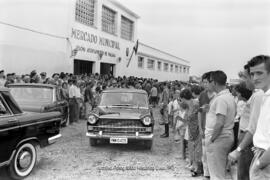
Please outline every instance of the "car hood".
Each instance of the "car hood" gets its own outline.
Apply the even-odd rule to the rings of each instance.
[[[94,113],[98,114],[100,118],[105,119],[139,119],[143,116],[148,115],[150,115],[150,113],[149,109],[145,109],[131,108],[111,108],[101,107],[97,107],[96,111],[98,111]]]

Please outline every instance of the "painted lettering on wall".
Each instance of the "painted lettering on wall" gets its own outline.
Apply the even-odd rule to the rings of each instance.
[[[86,48],[82,46],[78,46],[75,48],[79,50],[78,51],[86,52],[89,53],[101,55],[104,56],[102,55],[109,57],[116,57],[116,54],[102,50],[95,49],[91,48]]]
[[[120,50],[119,42],[95,35],[88,32],[79,30],[72,28],[72,30],[71,37],[75,39],[90,42],[88,43],[98,44],[102,46],[109,47],[111,48]]]

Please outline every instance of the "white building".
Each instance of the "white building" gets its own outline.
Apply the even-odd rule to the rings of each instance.
[[[189,62],[144,44],[139,43],[137,55],[132,52],[137,40],[137,23],[139,16],[116,1],[114,0],[18,0],[2,0],[0,3],[0,69],[5,69],[6,72],[15,72],[18,74],[25,74],[35,69],[39,72],[45,71],[49,74],[56,72],[68,72],[77,74],[84,73],[100,73],[102,74],[111,73],[116,76],[131,75],[142,77],[149,77],[161,80],[188,80],[189,72]]]

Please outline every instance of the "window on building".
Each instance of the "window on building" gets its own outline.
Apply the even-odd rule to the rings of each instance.
[[[173,66],[175,65],[171,64],[170,67],[170,71],[173,72]]]
[[[175,72],[178,73],[178,65],[175,65]]]
[[[187,74],[189,74],[189,68],[187,68],[186,72],[187,70]]]
[[[121,16],[121,38],[128,40],[133,40],[133,35],[134,23],[130,20],[127,18],[123,16]]]
[[[96,12],[95,5],[96,1],[94,0],[77,0],[76,2],[75,19],[77,21],[83,24],[90,26],[94,26],[95,24],[95,20]]]
[[[164,63],[164,71],[168,71],[168,67],[169,67],[168,63]]]
[[[186,67],[183,68],[183,73],[186,73]]]
[[[102,30],[109,33],[114,34],[116,34],[116,12],[105,6],[102,6]]]
[[[140,56],[138,58],[138,66],[139,68],[143,68],[144,66],[144,58]]]
[[[155,61],[151,59],[148,59],[147,64],[147,68],[150,69],[154,69],[154,65]]]
[[[181,74],[182,70],[182,66],[180,66],[179,71]]]
[[[161,66],[162,64],[159,60],[158,62],[158,70],[161,70]]]

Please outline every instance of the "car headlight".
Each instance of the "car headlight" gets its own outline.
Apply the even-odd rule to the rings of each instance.
[[[91,124],[95,124],[97,121],[97,117],[93,115],[90,115],[88,118],[88,122]]]
[[[151,124],[151,117],[147,116],[143,118],[143,121],[144,125],[148,126],[149,125]]]

